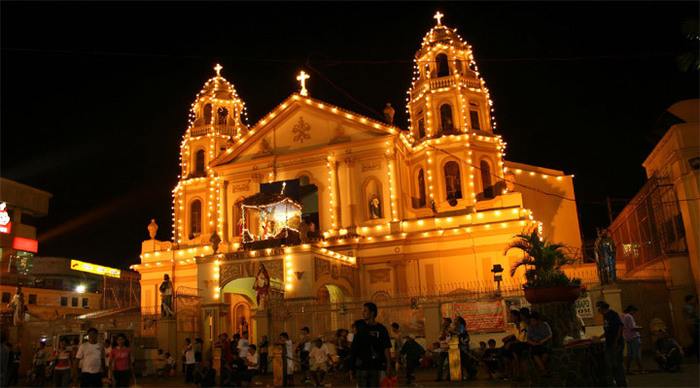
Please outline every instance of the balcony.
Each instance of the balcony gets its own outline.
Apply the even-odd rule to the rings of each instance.
[[[237,128],[236,126],[222,125],[206,125],[194,127],[190,129],[190,136],[204,136],[208,134],[218,134],[230,136],[235,136]]]

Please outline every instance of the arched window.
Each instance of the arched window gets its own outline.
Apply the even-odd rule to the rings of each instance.
[[[201,149],[196,152],[195,157],[195,168],[194,175],[199,176],[204,176],[205,174],[205,151]]]
[[[426,134],[424,120],[422,117],[418,120],[418,131],[419,139],[425,138]]]
[[[449,68],[447,56],[444,54],[440,54],[436,57],[437,69],[437,73],[438,71],[437,77],[440,77],[449,76]]]
[[[440,107],[441,125],[441,134],[445,134],[449,135],[454,133],[454,127],[452,115],[452,107],[448,104],[444,104]]]
[[[202,212],[201,207],[201,200],[196,200],[191,203],[190,210],[190,238],[196,237],[197,235],[201,234],[201,216]]]
[[[426,197],[425,182],[424,173],[423,169],[420,169],[418,175],[418,208],[421,208],[426,206]]]
[[[444,171],[446,194],[446,199],[451,206],[457,206],[457,200],[462,198],[461,182],[459,166],[457,162],[451,161],[446,163],[444,167]]]
[[[494,198],[494,192],[491,179],[491,175],[490,166],[488,162],[483,159],[480,163],[481,177],[484,196],[486,198]]]
[[[208,125],[212,123],[212,108],[211,104],[206,104],[203,109],[203,114],[205,122],[206,123],[203,124]]]
[[[228,110],[224,107],[219,107],[217,111],[218,119],[217,123],[219,124],[217,125],[226,125],[227,123]]]

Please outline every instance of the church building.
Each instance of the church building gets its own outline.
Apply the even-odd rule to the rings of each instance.
[[[273,310],[283,301],[318,300],[336,304],[345,301],[384,301],[399,296],[428,295],[493,282],[493,266],[502,266],[504,281],[522,281],[521,269],[511,280],[510,269],[522,254],[518,250],[504,251],[515,235],[539,228],[541,235],[568,247],[572,256],[580,255],[581,242],[572,177],[556,170],[505,160],[506,140],[496,133],[489,92],[476,66],[470,45],[453,28],[443,25],[438,12],[435,26],[426,34],[414,58],[415,66],[407,104],[410,121],[407,129],[393,125],[393,107],[385,108],[386,121],[379,121],[330,104],[305,88],[306,73],[299,74],[300,88],[249,128],[240,120],[245,113],[244,96],[239,96],[233,84],[223,78],[220,65],[192,102],[189,122],[181,142],[180,178],[173,192],[173,235],[171,241],[147,240],[142,243],[141,263],[133,266],[141,275],[141,300],[143,314],[161,315],[159,285],[168,274],[175,294],[197,298],[197,310],[188,310],[186,304],[176,306],[176,313],[194,317],[192,332],[215,342],[217,333],[236,333],[244,326],[253,342],[265,333],[277,337],[270,329],[280,315]]]

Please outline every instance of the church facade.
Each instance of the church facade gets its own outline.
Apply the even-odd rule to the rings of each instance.
[[[393,125],[392,108],[385,109],[386,121],[379,121],[322,101],[304,88],[305,73],[300,75],[301,91],[293,94],[249,128],[240,121],[246,107],[231,83],[221,76],[218,64],[215,76],[207,81],[191,106],[190,120],[181,144],[181,176],[173,192],[173,236],[171,241],[147,240],[142,243],[141,263],[133,267],[141,273],[141,297],[143,313],[160,314],[159,284],[168,273],[176,294],[196,295],[201,305],[194,331],[213,339],[218,332],[236,333],[244,322],[252,338],[259,338],[276,316],[259,312],[275,308],[265,300],[299,300],[315,298],[329,302],[356,301],[381,301],[398,296],[427,295],[493,282],[493,265],[502,266],[504,280],[510,281],[510,268],[521,256],[516,250],[503,252],[515,235],[535,228],[555,242],[563,243],[576,255],[581,244],[572,178],[559,171],[504,160],[505,140],[495,132],[488,89],[475,64],[470,45],[437,17],[437,24],[426,35],[415,58],[415,70],[407,106],[410,117],[408,129]],[[523,274],[519,271],[511,281],[519,281]],[[558,198],[542,193],[559,193]]]

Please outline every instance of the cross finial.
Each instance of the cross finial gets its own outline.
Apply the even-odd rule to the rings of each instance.
[[[217,77],[220,77],[220,72],[223,67],[219,64],[217,63],[215,67],[213,68],[215,69],[217,73]]]
[[[441,24],[441,19],[444,15],[438,11],[433,18],[437,20],[437,23],[439,27]]]
[[[296,79],[301,82],[301,90],[300,94],[303,96],[307,96],[308,92],[305,86],[305,80],[310,78],[311,77],[302,70],[299,75]]]

